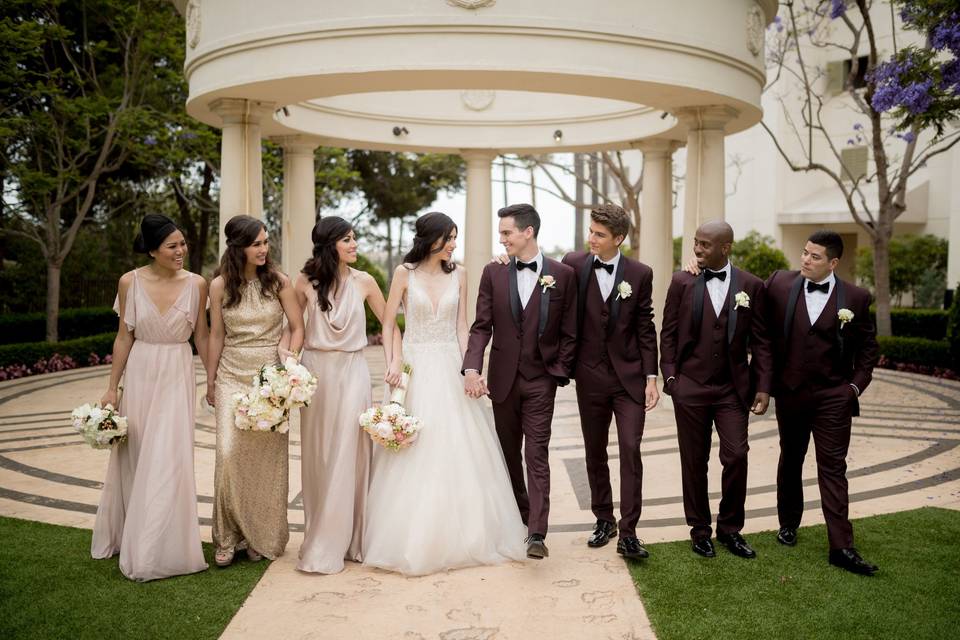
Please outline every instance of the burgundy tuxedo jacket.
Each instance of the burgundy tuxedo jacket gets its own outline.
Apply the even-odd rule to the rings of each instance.
[[[516,259],[511,259],[508,265],[492,263],[485,267],[480,281],[476,310],[476,318],[471,328],[462,369],[473,369],[482,372],[484,351],[492,336],[487,383],[493,402],[503,402],[509,393],[521,366],[522,340],[526,326],[537,333],[536,346],[546,374],[552,376],[561,386],[567,384],[572,374],[576,345],[576,281],[573,269],[545,256],[540,277],[552,276],[556,285],[548,289],[537,283],[525,310],[521,305],[517,287]],[[537,313],[536,323],[529,317],[530,313]]]
[[[623,387],[634,401],[645,404],[646,375],[657,375],[657,339],[652,306],[652,269],[646,265],[621,254],[614,276],[613,290],[607,300],[603,300],[593,267],[594,255],[588,252],[570,252],[563,259],[563,263],[574,269],[578,288],[578,334],[577,365],[596,366],[604,359],[608,359]],[[626,282],[632,291],[626,298],[621,295],[619,289],[622,282]],[[585,326],[598,328],[597,334],[591,335],[584,330]]]
[[[772,341],[774,358],[774,394],[790,392],[805,384],[815,389],[853,383],[862,393],[870,383],[873,369],[878,361],[878,346],[875,336],[875,326],[870,313],[871,296],[867,290],[837,278],[826,305],[816,322],[811,327],[803,289],[806,281],[798,271],[775,271],[766,282],[767,300],[767,322]],[[851,322],[841,323],[838,312],[842,309],[848,309],[854,314]]]
[[[662,374],[664,378],[664,389],[670,394],[675,387],[667,386],[667,380],[680,374],[701,386],[709,381],[719,366],[728,366],[729,377],[742,403],[749,408],[756,392],[770,393],[772,380],[772,353],[766,326],[764,285],[759,278],[731,265],[728,293],[719,319],[714,311],[703,275],[694,276],[684,271],[674,272],[665,302],[660,345]],[[736,295],[745,292],[749,299],[747,305],[737,305]],[[715,360],[722,351],[726,355],[725,362],[719,363]],[[748,347],[752,356],[748,364]]]

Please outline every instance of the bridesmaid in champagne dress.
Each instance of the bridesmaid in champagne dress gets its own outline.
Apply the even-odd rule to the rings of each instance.
[[[302,571],[329,574],[343,571],[344,559],[361,562],[365,504],[371,455],[371,442],[359,428],[358,417],[371,403],[370,374],[362,351],[367,344],[364,302],[381,318],[385,305],[384,297],[373,276],[349,267],[357,258],[357,244],[352,226],[342,218],[331,216],[319,221],[312,232],[313,256],[305,265],[295,284],[298,301],[306,308],[308,318],[302,363],[319,379],[318,388],[309,406],[301,409],[302,469],[305,533],[297,568]]]
[[[282,554],[289,537],[287,517],[288,481],[288,434],[239,430],[234,426],[235,394],[247,391],[261,366],[279,363],[278,350],[284,315],[291,328],[292,351],[299,351],[303,338],[303,321],[290,280],[270,262],[267,232],[262,221],[241,214],[228,220],[224,230],[228,242],[218,273],[210,285],[211,313],[210,355],[207,364],[207,402],[216,407],[217,427],[212,536],[217,566],[228,566],[238,550],[245,549],[248,557],[255,562],[263,556],[272,560]]]
[[[193,454],[196,383],[193,356],[188,340],[193,335],[202,359],[205,359],[208,333],[204,308],[208,290],[202,277],[182,270],[187,251],[185,239],[170,218],[152,213],[144,218],[133,248],[154,258],[152,264],[122,275],[115,309],[121,318],[114,346],[109,387],[100,404],[117,406],[118,387],[122,374],[124,390],[118,411],[129,419],[127,441],[113,446],[94,527],[91,551],[93,558],[107,558],[120,553],[119,570],[131,580],[145,581],[206,570],[198,524]]]

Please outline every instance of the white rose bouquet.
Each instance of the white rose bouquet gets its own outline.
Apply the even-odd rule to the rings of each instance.
[[[112,405],[108,404],[102,408],[99,403],[92,405],[88,403],[74,409],[71,415],[73,427],[93,449],[108,449],[114,444],[125,442],[127,436],[127,418],[119,415]]]
[[[242,430],[269,431],[284,433],[289,432],[289,417],[291,409],[308,405],[317,387],[317,379],[293,357],[288,357],[283,365],[275,365],[263,366],[253,378],[251,389],[246,393],[235,394],[235,427]]]
[[[389,450],[396,451],[409,447],[415,442],[422,427],[421,419],[407,414],[402,405],[405,399],[407,387],[413,368],[408,364],[402,366],[401,383],[395,388],[390,397],[390,402],[383,406],[375,406],[369,408],[361,414],[358,421],[361,427],[370,437],[373,442]]]

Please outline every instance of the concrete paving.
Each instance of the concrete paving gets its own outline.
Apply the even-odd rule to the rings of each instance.
[[[652,638],[653,633],[625,566],[612,545],[589,550],[584,542],[593,525],[574,391],[569,386],[558,393],[551,451],[552,473],[550,559],[458,570],[412,579],[350,563],[338,576],[305,575],[294,570],[302,533],[303,513],[300,499],[299,426],[295,421],[291,434],[290,539],[286,554],[273,564],[223,634],[223,638],[393,638],[407,640],[438,638],[442,640]],[[960,509],[960,383],[889,371],[877,371],[875,380],[862,399],[862,416],[855,420],[848,462],[852,518],[930,505]],[[0,383],[0,515],[91,528],[109,453],[87,449],[68,425],[72,407],[100,398],[106,383],[108,368],[95,367]],[[676,433],[668,397],[648,418],[643,445],[644,474],[644,509],[638,534],[646,542],[685,539]],[[751,422],[750,476],[745,533],[776,528],[775,483],[778,443],[773,412]],[[215,429],[212,414],[197,410],[196,464],[202,536],[209,541]],[[804,470],[807,505],[804,524],[822,522],[812,450]],[[709,469],[713,512],[719,502],[720,468],[715,445]],[[374,389],[379,389],[384,364],[379,347],[367,350]],[[616,496],[617,451],[610,447],[610,463]],[[204,374],[198,363],[200,391]]]

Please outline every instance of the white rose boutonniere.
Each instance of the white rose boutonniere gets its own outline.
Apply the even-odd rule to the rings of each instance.
[[[845,325],[853,320],[855,316],[853,312],[846,308],[841,308],[838,313],[838,317],[840,321],[840,328],[842,329]]]
[[[542,288],[542,293],[545,293],[549,289],[553,289],[556,285],[556,281],[552,275],[544,275],[539,279],[539,283]]]
[[[625,281],[621,281],[617,288],[618,292],[617,299],[621,299],[624,300],[628,298],[632,295],[632,288],[630,284]]]
[[[735,305],[734,310],[741,308],[750,308],[750,299],[748,295],[745,291],[740,291],[734,295]]]

